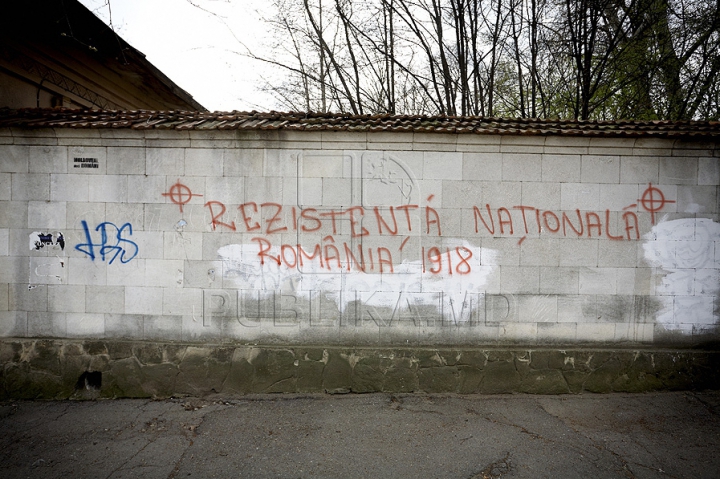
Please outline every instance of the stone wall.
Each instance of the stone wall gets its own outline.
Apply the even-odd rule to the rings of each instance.
[[[0,336],[14,338],[63,338],[220,344],[468,347],[484,345],[693,345],[718,340],[720,275],[719,152],[716,144],[660,139],[326,132],[164,131],[96,128],[43,130],[9,129],[0,131]]]
[[[720,388],[720,353],[688,350],[626,350],[589,348],[557,349],[454,348],[440,349],[429,348],[275,347],[115,341],[43,340],[0,341],[0,399],[16,398],[37,399],[197,396],[260,393],[359,393],[382,392],[399,393],[564,394],[655,391],[662,390]]]

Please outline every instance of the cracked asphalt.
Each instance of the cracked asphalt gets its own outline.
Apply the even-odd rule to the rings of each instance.
[[[39,402],[25,401],[0,403],[0,478],[188,478],[230,477],[271,478],[501,478],[720,478],[720,391],[567,396],[391,395],[273,395],[155,400],[114,400]]]

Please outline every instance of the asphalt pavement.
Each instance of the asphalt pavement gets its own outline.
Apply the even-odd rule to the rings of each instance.
[[[5,478],[245,478],[594,478],[720,478],[720,391],[570,396],[377,394],[357,395],[273,395],[152,400],[26,401],[0,402],[0,477]]]

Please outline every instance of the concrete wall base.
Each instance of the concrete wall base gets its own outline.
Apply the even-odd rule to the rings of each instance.
[[[375,392],[575,394],[690,389],[720,389],[720,351],[600,348],[462,348],[431,349],[427,348],[282,347],[108,341],[4,339],[0,341],[0,399],[41,399],[200,396],[217,393],[229,395],[253,393],[360,393]]]

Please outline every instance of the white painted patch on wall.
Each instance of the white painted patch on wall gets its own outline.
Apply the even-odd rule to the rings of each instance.
[[[318,261],[309,261],[302,267],[293,268],[267,260],[261,265],[257,244],[231,244],[219,248],[218,253],[224,264],[223,278],[233,280],[239,289],[244,289],[271,292],[284,291],[307,299],[312,291],[322,291],[328,299],[332,298],[342,312],[354,297],[340,292],[373,292],[365,301],[366,305],[378,307],[393,307],[397,301],[399,292],[416,293],[445,293],[460,296],[475,293],[483,293],[497,262],[498,251],[474,246],[463,239],[448,239],[444,241],[449,248],[463,247],[472,252],[468,274],[429,273],[427,264],[425,274],[421,260],[407,261],[393,265],[394,273],[382,273],[376,271],[338,270],[329,271],[321,267]],[[274,245],[266,254],[278,257],[280,250]],[[427,305],[438,305],[429,295]],[[481,264],[481,258],[485,259],[489,264]]]
[[[664,307],[655,319],[667,329],[680,331],[689,334],[693,332],[693,328],[701,328],[717,324],[719,319],[714,309],[714,303],[720,293],[720,224],[706,218],[685,218],[658,223],[644,237],[645,241],[643,245],[645,259],[651,264],[665,271],[660,284],[656,285],[656,297],[663,302]]]

